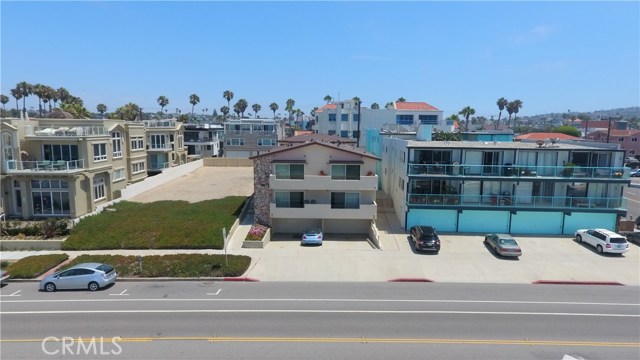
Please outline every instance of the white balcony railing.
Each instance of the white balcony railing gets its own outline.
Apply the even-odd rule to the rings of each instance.
[[[99,136],[104,136],[108,134],[108,128],[101,126],[89,126],[67,127],[58,126],[42,127],[35,127],[27,126],[25,129],[26,136],[59,137],[76,137]]]
[[[277,207],[275,203],[270,203],[270,212],[272,218],[286,218],[293,219],[297,218],[302,219],[361,219],[375,219],[377,212],[377,204],[373,202],[369,204],[360,204],[360,207],[356,209],[350,209],[332,208],[330,204],[324,204],[314,203],[304,204],[304,207],[300,208],[295,208]]]
[[[329,175],[305,175],[303,180],[277,179],[275,175],[270,175],[269,180],[269,185],[272,190],[325,190],[348,191],[365,191],[378,189],[378,179],[377,175],[367,176],[361,176],[359,180],[335,180]]]
[[[5,162],[5,168],[7,172],[49,172],[53,171],[62,172],[70,172],[84,169],[84,159],[79,160],[65,161],[64,160],[54,161],[27,161],[9,160]]]
[[[170,166],[169,162],[155,162],[157,163],[151,162],[149,165],[149,169],[152,170],[160,170],[168,168]]]

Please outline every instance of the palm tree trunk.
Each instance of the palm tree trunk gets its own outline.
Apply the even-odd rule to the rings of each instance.
[[[499,111],[499,116],[495,130],[499,130],[499,128],[501,117],[501,111]]]
[[[23,112],[27,113],[26,112],[26,97],[23,96]]]
[[[51,101],[49,101],[49,114],[52,110]]]
[[[193,116],[195,104],[191,106],[193,107],[192,108],[191,119],[193,119]]]
[[[19,109],[19,101],[20,100],[16,99],[16,110],[19,115],[20,110]]]

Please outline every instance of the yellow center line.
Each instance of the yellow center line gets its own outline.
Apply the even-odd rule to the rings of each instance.
[[[158,341],[195,341],[222,342],[261,342],[284,343],[376,343],[405,344],[409,343],[418,344],[461,344],[484,345],[523,345],[530,346],[534,345],[543,346],[581,346],[604,347],[640,347],[640,342],[605,342],[583,341],[541,340],[536,340],[520,339],[516,340],[502,339],[462,339],[418,338],[369,338],[363,337],[359,338],[339,337],[333,338],[311,337],[313,338],[299,337],[124,337],[114,340],[119,343],[149,342]],[[46,339],[1,339],[0,343],[18,343],[41,342]],[[85,337],[73,338],[80,342],[88,342],[95,338]],[[62,341],[64,338],[56,339],[52,339],[48,338],[47,341],[51,342]]]

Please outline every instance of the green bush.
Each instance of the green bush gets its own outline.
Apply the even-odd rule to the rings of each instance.
[[[205,248],[222,249],[224,244],[222,236],[222,228],[230,229],[240,212],[246,197],[233,196],[220,199],[191,203],[183,201],[161,201],[150,203],[138,203],[123,201],[113,205],[114,211],[107,211],[81,220],[73,229],[70,235],[63,245],[63,249],[68,250],[129,249],[201,249]]]
[[[42,236],[47,239],[56,236],[63,236],[69,234],[68,224],[68,220],[62,219],[51,218],[46,220],[36,221],[28,221],[14,220],[6,222],[2,227],[2,235],[15,236],[22,234],[26,236]]]
[[[228,255],[228,266],[225,264],[225,255],[189,254],[175,254],[173,255],[165,255],[143,256],[142,261],[142,272],[140,272],[139,264],[135,256],[111,255],[81,255],[70,262],[69,266],[86,262],[106,263],[115,267],[119,277],[174,277],[178,278],[189,277],[237,277],[245,273],[252,259],[248,256]]]
[[[36,278],[68,259],[68,254],[51,254],[49,255],[45,255],[31,256],[21,259],[7,267],[6,271],[11,275],[11,278],[20,279],[29,279]]]

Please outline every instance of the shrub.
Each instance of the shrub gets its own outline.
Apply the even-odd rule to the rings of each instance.
[[[68,254],[51,254],[45,255],[31,256],[21,259],[7,267],[6,271],[10,273],[12,278],[21,279],[29,279],[36,278],[68,259]]]
[[[14,220],[6,222],[2,227],[2,235],[13,236],[18,236],[23,239],[27,236],[42,236],[47,239],[56,236],[63,236],[69,234],[68,223],[67,219],[61,219],[51,218],[40,221],[26,221]]]
[[[63,219],[48,219],[39,223],[39,227],[40,233],[46,240],[55,236],[67,235],[69,233],[67,220]]]
[[[269,228],[267,226],[259,224],[253,224],[246,237],[246,240],[262,240],[262,239]]]

